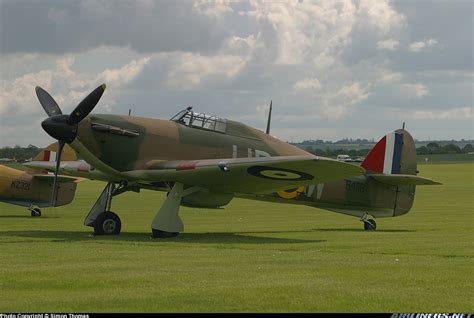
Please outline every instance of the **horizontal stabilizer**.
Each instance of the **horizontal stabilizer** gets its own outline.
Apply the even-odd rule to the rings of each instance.
[[[65,176],[58,176],[57,178],[57,182],[60,183],[79,182],[83,180],[82,178],[77,178]],[[47,182],[49,182],[53,183],[54,179],[54,175],[34,175],[34,177],[35,179]]]
[[[85,178],[95,180],[110,181],[110,177],[96,169],[92,167],[87,163],[83,161],[61,161],[59,173],[63,176],[69,176],[81,178]],[[54,172],[55,168],[55,162],[47,162],[33,161],[22,164],[27,168],[33,170],[37,170],[49,172]]]
[[[428,178],[421,177],[413,175],[398,174],[394,175],[380,174],[367,174],[367,177],[370,177],[380,182],[392,185],[441,185],[442,183],[434,181]]]

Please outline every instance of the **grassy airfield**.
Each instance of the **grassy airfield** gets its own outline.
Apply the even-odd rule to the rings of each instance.
[[[126,193],[114,199],[113,208],[122,218],[122,234],[117,237],[91,237],[91,229],[81,224],[105,183],[86,181],[81,183],[75,200],[71,205],[54,209],[43,209],[43,217],[32,219],[26,209],[0,203],[0,312],[96,312],[101,311],[124,312],[169,311],[188,312],[305,312],[309,311],[364,312],[473,312],[474,260],[474,163],[468,163],[420,165],[421,175],[443,182],[443,186],[419,187],[413,210],[405,216],[378,220],[377,232],[364,232],[358,219],[308,207],[275,204],[236,199],[223,210],[181,208],[181,215],[185,224],[185,232],[175,238],[163,240],[149,239],[151,221],[164,198],[164,193],[144,191],[140,194]]]

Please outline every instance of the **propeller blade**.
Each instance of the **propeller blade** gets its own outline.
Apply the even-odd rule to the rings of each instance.
[[[50,94],[39,86],[38,86],[34,89],[36,90],[36,94],[40,103],[49,117],[62,114],[61,110],[56,102]]]
[[[68,124],[73,125],[78,123],[88,115],[93,109],[96,105],[100,99],[107,85],[103,84],[98,87],[79,103],[69,116],[68,120]]]
[[[55,208],[57,201],[57,178],[58,172],[60,165],[62,152],[65,144],[67,142],[59,140],[58,145],[58,150],[56,156],[56,166],[54,174],[53,188],[51,202],[51,206]]]

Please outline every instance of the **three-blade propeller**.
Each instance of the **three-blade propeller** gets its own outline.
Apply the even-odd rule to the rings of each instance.
[[[56,206],[57,200],[57,176],[60,165],[62,152],[65,144],[70,143],[74,140],[77,134],[78,125],[93,109],[97,104],[106,88],[106,84],[102,84],[81,101],[69,115],[64,115],[56,102],[50,94],[40,87],[36,87],[36,94],[40,103],[49,117],[44,120],[41,124],[44,130],[52,137],[58,140],[58,150],[56,156],[56,164],[54,176],[51,204],[52,206]]]

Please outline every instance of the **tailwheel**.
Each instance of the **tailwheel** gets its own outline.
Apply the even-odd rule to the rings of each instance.
[[[106,211],[106,212],[99,214],[93,225],[94,229],[94,235],[118,235],[121,230],[121,221],[117,214],[110,211]]]
[[[152,233],[151,238],[167,238],[174,237],[179,235],[179,232],[169,232],[153,229],[152,228]]]
[[[41,210],[38,208],[35,208],[31,209],[31,216],[33,217],[37,217],[41,216]]]
[[[376,230],[376,221],[373,219],[368,219],[362,222],[364,222],[364,230],[368,231],[372,231]]]

